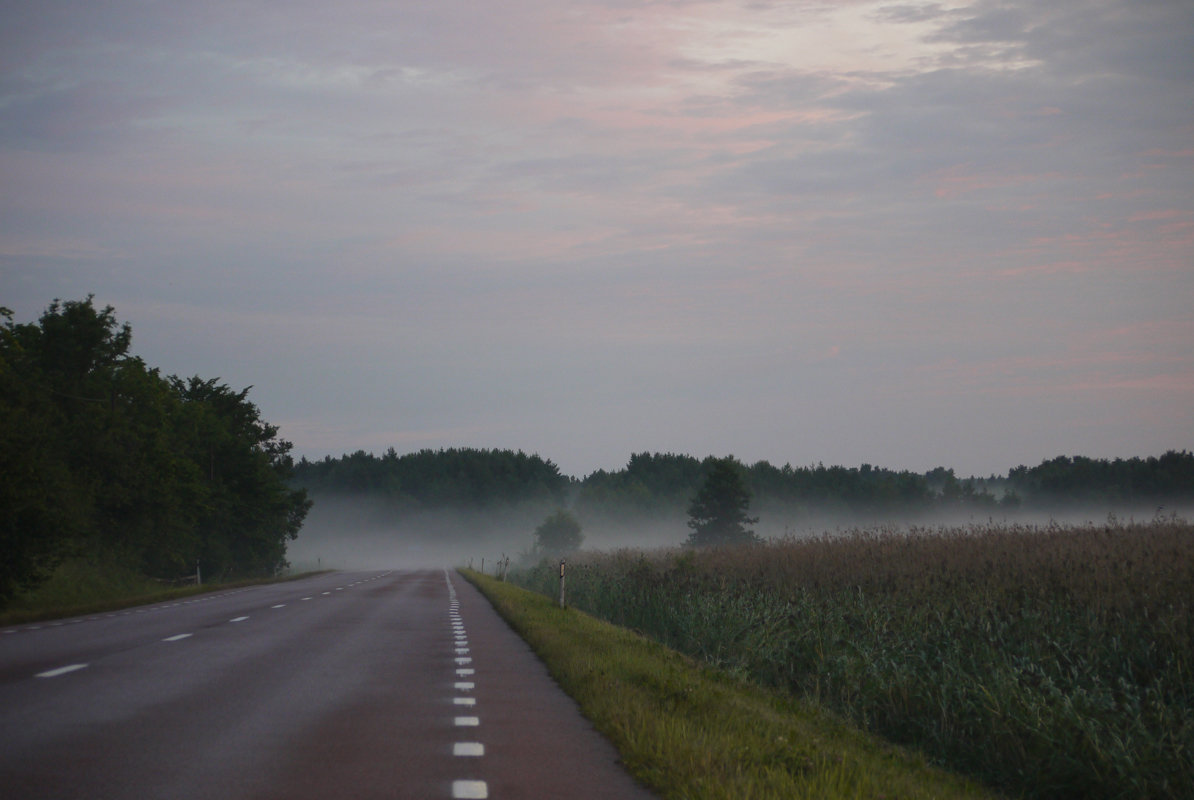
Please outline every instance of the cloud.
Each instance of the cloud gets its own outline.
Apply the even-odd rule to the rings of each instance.
[[[267,411],[292,423],[300,450],[381,449],[397,441],[535,447],[579,473],[622,464],[628,452],[654,448],[777,460],[956,466],[985,472],[1088,445],[1189,446],[1185,415],[1154,397],[1167,390],[1194,408],[1184,377],[1193,370],[1184,349],[1194,255],[1189,134],[1194,128],[1194,10],[1184,2],[745,3],[516,0],[492,6],[460,2],[128,3],[0,4],[0,236],[0,287],[31,317],[52,298],[96,294],[129,318],[146,356],[166,370],[224,376],[259,392]],[[1060,397],[1104,386],[1117,400],[1086,399],[1069,419]]]

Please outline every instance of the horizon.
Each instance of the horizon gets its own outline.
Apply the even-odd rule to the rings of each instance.
[[[521,448],[492,448],[448,445],[441,447],[416,449],[403,452],[389,446],[379,453],[366,450],[347,451],[338,455],[327,454],[313,459],[302,454],[295,457],[296,465],[301,459],[314,465],[327,459],[336,460],[363,452],[372,457],[380,459],[390,450],[394,450],[398,458],[428,450],[434,452],[449,450],[505,451],[525,454],[556,466],[562,476],[582,481],[600,471],[610,473],[625,470],[633,456],[638,455],[687,457],[702,462],[707,459],[732,458],[749,468],[764,462],[779,469],[790,467],[794,470],[823,468],[827,469],[840,468],[857,470],[865,467],[898,473],[905,472],[918,475],[926,475],[937,469],[951,470],[958,480],[1006,479],[1012,470],[1024,467],[1032,468],[1058,458],[1085,459],[1108,462],[1155,459],[1172,452],[1182,454],[1189,452],[1183,449],[1171,448],[1163,452],[1104,459],[1077,453],[1053,455],[1033,464],[1019,464],[1008,467],[1003,470],[984,474],[964,474],[947,464],[940,464],[925,470],[918,470],[866,462],[855,465],[818,461],[800,464],[789,461],[778,463],[763,459],[747,461],[732,454],[709,454],[702,456],[681,452],[633,451],[621,466],[613,469],[598,468],[582,473],[567,473],[554,459],[542,453]]]

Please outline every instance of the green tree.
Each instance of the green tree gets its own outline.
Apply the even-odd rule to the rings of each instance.
[[[81,557],[129,567],[160,578],[189,573],[201,558],[208,574],[268,574],[284,564],[286,541],[294,538],[310,505],[302,491],[288,488],[290,444],[277,438],[277,428],[264,422],[244,391],[236,392],[212,380],[165,378],[129,352],[131,328],[118,322],[111,307],[96,309],[90,296],[83,301],[53,302],[35,324],[13,325],[11,311],[0,309],[0,470],[0,604],[48,576],[64,557]]]
[[[704,482],[689,506],[687,526],[693,530],[686,543],[691,546],[711,546],[755,542],[758,538],[747,526],[757,523],[759,519],[747,516],[751,496],[736,462],[731,457],[712,460]]]
[[[277,438],[278,427],[261,420],[259,409],[246,398],[251,387],[237,392],[215,379],[205,380],[195,376],[185,381],[173,376],[170,384],[181,401],[181,444],[197,467],[204,492],[197,527],[200,557],[209,572],[221,575],[266,575],[285,565],[286,543],[295,538],[311,505],[303,489],[291,489],[287,483],[294,463],[288,454],[292,444]]]
[[[535,538],[534,553],[540,557],[559,557],[578,550],[583,540],[580,523],[570,512],[561,509],[546,518],[535,530]]]
[[[0,308],[0,396],[0,515],[0,606],[4,605],[16,592],[36,586],[50,574],[63,556],[71,540],[85,527],[87,499],[73,478],[64,457],[67,439],[63,435],[61,418],[44,381],[36,354],[29,348],[30,326],[14,326],[10,309]]]

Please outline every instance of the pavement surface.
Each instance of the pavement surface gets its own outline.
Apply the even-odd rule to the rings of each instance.
[[[65,620],[0,628],[0,793],[6,798],[164,799],[443,798],[651,798],[621,767],[613,747],[591,727],[525,644],[472,586],[451,571],[428,570],[328,574],[291,582],[233,590],[187,600]]]

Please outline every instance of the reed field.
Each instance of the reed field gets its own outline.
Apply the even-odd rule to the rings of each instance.
[[[1107,525],[1078,527],[1007,525],[901,530],[875,529],[737,548],[581,554],[570,560],[566,581],[569,604],[750,680],[817,703],[892,741],[916,748],[935,761],[1015,796],[1042,798],[1194,798],[1194,525],[1176,518],[1124,524],[1109,518]],[[511,573],[510,579],[549,596],[558,592],[558,564]]]

